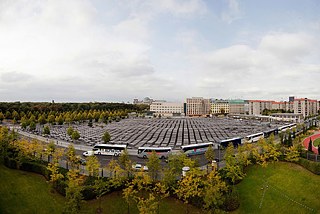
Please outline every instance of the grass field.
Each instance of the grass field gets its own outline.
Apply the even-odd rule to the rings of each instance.
[[[236,187],[239,193],[241,203],[240,208],[233,213],[289,213],[320,213],[319,193],[320,181],[320,176],[313,174],[300,166],[295,164],[283,162],[273,164],[269,164],[267,168],[263,168],[259,166],[253,166],[249,168],[245,179],[239,184]]]
[[[316,148],[319,144],[320,146],[320,138],[317,138],[313,143],[313,144]]]
[[[50,191],[49,185],[43,177],[37,174],[16,170],[9,169],[0,164],[0,214],[22,213],[26,214],[31,213],[51,213],[62,213],[65,200],[61,195],[52,193]],[[102,203],[103,213],[127,213],[127,205],[120,192],[114,192],[107,195],[102,198]],[[171,198],[167,198],[160,205],[160,213],[171,214],[184,214],[186,211],[186,206],[181,201]],[[98,200],[93,200],[89,201],[85,201],[80,213],[94,213],[99,204]],[[202,213],[201,210],[191,206],[188,206],[188,213],[193,214]],[[131,205],[130,210],[130,214],[138,213],[137,208]]]
[[[64,201],[64,197],[63,197],[58,194],[54,194],[50,192],[50,189],[44,178],[40,175],[17,170],[12,170],[0,165],[0,213],[62,213]]]

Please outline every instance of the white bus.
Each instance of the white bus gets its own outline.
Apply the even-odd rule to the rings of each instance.
[[[263,132],[259,132],[259,133],[252,134],[247,136],[246,137],[245,139],[250,143],[257,142],[259,139],[264,138],[264,134]]]
[[[149,157],[152,153],[154,151],[155,151],[159,158],[164,159],[168,158],[168,156],[171,152],[172,151],[172,147],[139,147],[137,156],[140,158],[144,158],[145,159]]]
[[[284,132],[289,129],[296,128],[296,123],[292,123],[292,124],[285,125],[278,128],[279,133],[280,132]]]
[[[210,142],[208,142],[206,143],[192,144],[184,146],[181,146],[181,150],[188,156],[195,155],[197,155],[205,153],[210,145],[211,145],[213,149],[218,149],[218,144]]]
[[[127,145],[108,144],[107,144],[98,144],[93,147],[93,153],[96,155],[102,155],[119,156],[127,147]]]

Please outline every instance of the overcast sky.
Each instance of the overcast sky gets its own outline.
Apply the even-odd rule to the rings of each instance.
[[[287,100],[289,95],[320,99],[320,0],[212,0],[208,1],[194,0],[99,0],[95,1],[77,0],[0,0],[0,101],[52,101],[60,102],[75,101],[107,101],[132,102],[133,98],[141,99],[147,96],[156,99],[164,99],[168,101],[184,101],[186,97],[199,96],[210,98],[226,98]]]

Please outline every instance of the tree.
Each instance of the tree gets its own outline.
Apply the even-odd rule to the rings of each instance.
[[[71,169],[67,174],[68,182],[67,180],[66,195],[65,211],[66,213],[75,214],[79,212],[83,198],[81,190],[83,189],[82,185],[84,180],[82,176],[80,176],[79,171],[78,169]]]
[[[49,144],[47,144],[46,152],[45,152],[48,157],[48,162],[50,162],[50,158],[55,151],[56,147],[53,141],[50,141]]]
[[[311,136],[309,142],[308,147],[308,151],[312,152],[312,143]]]
[[[50,175],[50,182],[53,188],[54,188],[58,180],[64,178],[64,177],[59,171],[59,161],[61,157],[62,157],[64,152],[63,149],[58,148],[58,149],[55,150],[52,155],[53,159],[52,163],[48,163],[47,169],[51,172]]]
[[[93,125],[92,120],[89,120],[88,125],[89,127],[93,127]]]
[[[125,149],[120,156],[118,160],[119,160],[119,163],[122,168],[126,171],[127,175],[128,179],[130,175],[130,174],[132,171],[132,163],[129,157],[129,154],[127,149]]]
[[[44,126],[43,133],[44,134],[46,135],[50,135],[50,130],[49,126]]]
[[[232,144],[229,144],[226,150],[224,158],[225,158],[226,164],[225,171],[226,169],[226,177],[230,179],[233,185],[236,183],[234,182],[241,180],[245,175],[242,170],[241,166],[237,162],[237,160],[234,154],[234,149]]]
[[[208,162],[212,163],[213,159],[214,161],[215,156],[214,151],[212,147],[212,145],[210,145],[205,153],[205,157],[208,161]]]
[[[100,163],[97,157],[93,155],[87,158],[86,166],[86,170],[89,172],[89,176],[93,176],[97,177],[99,174]]]
[[[29,128],[32,132],[33,131],[36,129],[36,125],[35,122],[31,121],[33,122],[30,122]]]
[[[192,169],[178,182],[178,186],[175,192],[177,195],[179,199],[183,200],[184,203],[187,204],[191,201],[189,200],[196,197],[200,197],[203,193],[203,189],[199,187],[203,186],[203,181],[201,177],[201,172],[200,174],[198,170]]]
[[[97,213],[102,213],[101,202],[101,197],[108,192],[110,188],[108,184],[104,179],[99,176],[97,180],[96,178],[93,188],[94,186],[94,191],[96,194],[96,199],[99,200],[99,207],[97,211]]]
[[[70,143],[67,149],[66,156],[68,163],[72,164],[71,165],[71,168],[74,169],[74,168],[78,168],[79,164],[78,158],[77,158],[75,149],[73,145],[71,144]]]
[[[319,144],[317,149],[318,151],[318,155],[320,155],[320,145]]]
[[[160,160],[158,156],[155,151],[152,151],[151,155],[150,155],[147,163],[146,164],[148,168],[148,172],[153,181],[155,181],[157,178],[159,170],[161,169]]]
[[[205,151],[205,156],[208,162],[208,163],[213,164],[214,158],[215,156],[214,151],[211,144],[210,146],[209,144],[209,146],[206,152]],[[208,164],[207,166],[207,173],[208,171]]]
[[[46,118],[44,114],[42,115],[38,118],[38,122],[42,125],[46,123]]]
[[[221,178],[216,171],[211,171],[211,172],[207,177],[206,181],[204,183],[204,194],[203,192],[204,207],[205,209],[213,211],[223,204],[223,194],[228,190],[227,186],[225,182],[221,180]]]
[[[241,166],[243,172],[245,167],[251,164],[250,155],[251,157],[252,148],[252,144],[245,142],[243,146],[238,146],[237,151],[238,149],[238,152],[236,158],[239,165]]]
[[[0,113],[0,123],[2,123],[2,121],[3,121],[5,117],[3,113],[1,111]]]
[[[105,131],[104,136],[103,134],[102,140],[106,143],[108,143],[110,141],[111,137],[108,131]]]
[[[132,181],[128,182],[127,186],[123,191],[123,195],[128,204],[128,214],[130,210],[130,205],[134,200],[137,204],[137,206],[139,213],[148,214],[155,214],[159,206],[159,201],[163,198],[168,196],[166,187],[159,183],[152,185],[152,180],[148,174],[142,172],[138,172],[134,177]]]
[[[22,129],[26,129],[28,125],[27,120],[25,117],[22,117],[20,123],[21,121],[21,127]]]
[[[298,162],[299,160],[300,155],[297,147],[296,146],[292,146],[286,149],[286,155],[285,160],[291,162]]]
[[[112,159],[108,164],[107,166],[107,170],[109,170],[111,175],[109,176],[113,179],[111,181],[113,186],[116,187],[118,187],[122,185],[124,181],[125,180],[123,175],[124,173],[124,171],[119,164],[117,160]]]
[[[54,124],[55,122],[55,116],[52,114],[50,114],[47,119],[50,124]]]
[[[78,131],[76,130],[74,131],[73,132],[71,136],[72,139],[74,140],[78,140],[80,137],[80,135]]]
[[[67,130],[67,134],[71,137],[74,131],[74,130],[70,125]]]

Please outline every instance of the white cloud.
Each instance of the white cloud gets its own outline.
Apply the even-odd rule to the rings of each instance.
[[[228,9],[226,11],[222,12],[221,19],[222,17],[222,20],[230,24],[236,20],[240,19],[242,16],[243,15],[241,10],[240,9],[239,5],[238,0],[226,0],[228,3]]]

